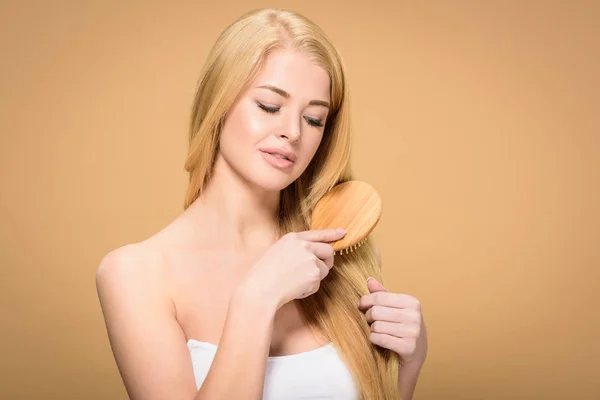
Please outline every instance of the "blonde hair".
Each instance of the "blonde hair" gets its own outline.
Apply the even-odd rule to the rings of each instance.
[[[350,160],[349,98],[343,63],[340,55],[320,28],[302,15],[282,9],[263,9],[249,12],[227,27],[217,40],[208,57],[198,84],[191,114],[188,156],[184,165],[189,174],[189,184],[184,205],[186,209],[201,195],[206,183],[210,180],[218,148],[220,130],[228,111],[255,76],[269,53],[275,49],[290,48],[302,51],[314,62],[328,72],[331,81],[330,92],[331,105],[322,141],[313,159],[300,177],[281,192],[279,224],[281,234],[309,229],[312,210],[319,199],[336,184],[352,179]],[[320,290],[315,294],[297,302],[305,320],[316,333],[323,334],[333,343],[351,372],[363,400],[380,400],[398,399],[398,360],[394,352],[373,345],[369,340],[370,327],[356,304],[358,299],[368,293],[366,281],[369,276],[382,281],[381,272],[370,237],[365,244],[350,254],[335,255],[335,266],[321,284]]]

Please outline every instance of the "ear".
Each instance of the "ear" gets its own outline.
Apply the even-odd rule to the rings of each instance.
[[[382,266],[381,257],[379,249],[376,247],[375,246],[375,251],[378,263],[381,269]]]

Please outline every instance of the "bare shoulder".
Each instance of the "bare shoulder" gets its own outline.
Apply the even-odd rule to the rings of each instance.
[[[148,242],[133,243],[111,251],[103,257],[97,269],[96,280],[98,295],[105,321],[109,340],[117,365],[131,399],[191,398],[195,390],[194,376],[191,368],[185,336],[175,317],[174,308],[165,283],[165,272],[160,249]]]
[[[106,254],[101,260],[96,272],[96,278],[98,282],[103,282],[112,278],[119,274],[126,273],[132,273],[134,269],[139,269],[141,253],[137,244],[129,244],[113,250]]]
[[[96,285],[101,307],[110,330],[116,322],[126,315],[143,315],[162,311],[163,315],[168,316],[172,313],[172,303],[165,284],[164,270],[159,252],[145,241],[140,243],[129,244],[111,251],[102,258],[96,272]]]
[[[185,268],[194,254],[193,263],[198,266],[198,255],[210,254],[210,252],[203,252],[198,244],[206,241],[205,235],[206,229],[197,219],[192,221],[183,214],[158,232],[142,241],[126,245],[111,251],[102,258],[96,272],[96,280],[99,293],[110,288],[119,289],[119,293],[126,293],[130,290],[147,290],[149,295],[157,296],[161,295],[170,300],[172,294],[170,285],[173,276],[182,276],[180,268]]]
[[[139,243],[129,244],[113,250],[106,254],[101,260],[96,272],[96,281],[99,292],[109,286],[118,286],[119,289],[142,289],[159,284],[161,281],[163,270],[161,266],[161,256],[159,251],[148,244],[148,242],[141,242]],[[155,292],[157,287],[152,288]]]

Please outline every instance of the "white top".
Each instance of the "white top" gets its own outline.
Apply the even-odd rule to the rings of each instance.
[[[263,400],[290,400],[313,399],[350,400],[359,400],[359,395],[356,389],[350,372],[331,343],[322,347],[309,351],[293,355],[269,357],[266,365]],[[197,388],[199,389],[207,375],[217,350],[217,346],[213,344],[190,339],[187,344],[192,360],[195,379]]]

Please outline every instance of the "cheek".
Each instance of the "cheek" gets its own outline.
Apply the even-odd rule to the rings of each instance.
[[[260,138],[268,129],[265,122],[264,116],[257,111],[258,107],[250,105],[247,105],[240,113],[240,122],[239,131],[243,133],[248,138],[253,139]]]
[[[306,161],[304,167],[308,166],[308,165],[312,160],[318,149],[322,141],[322,133],[308,138],[305,140],[303,148],[303,153],[304,153],[303,157]]]
[[[221,140],[228,149],[234,152],[243,151],[246,144],[253,145],[263,136],[268,129],[265,125],[264,117],[257,112],[258,107],[254,106],[248,101],[242,101],[236,105],[231,109],[223,127]]]

